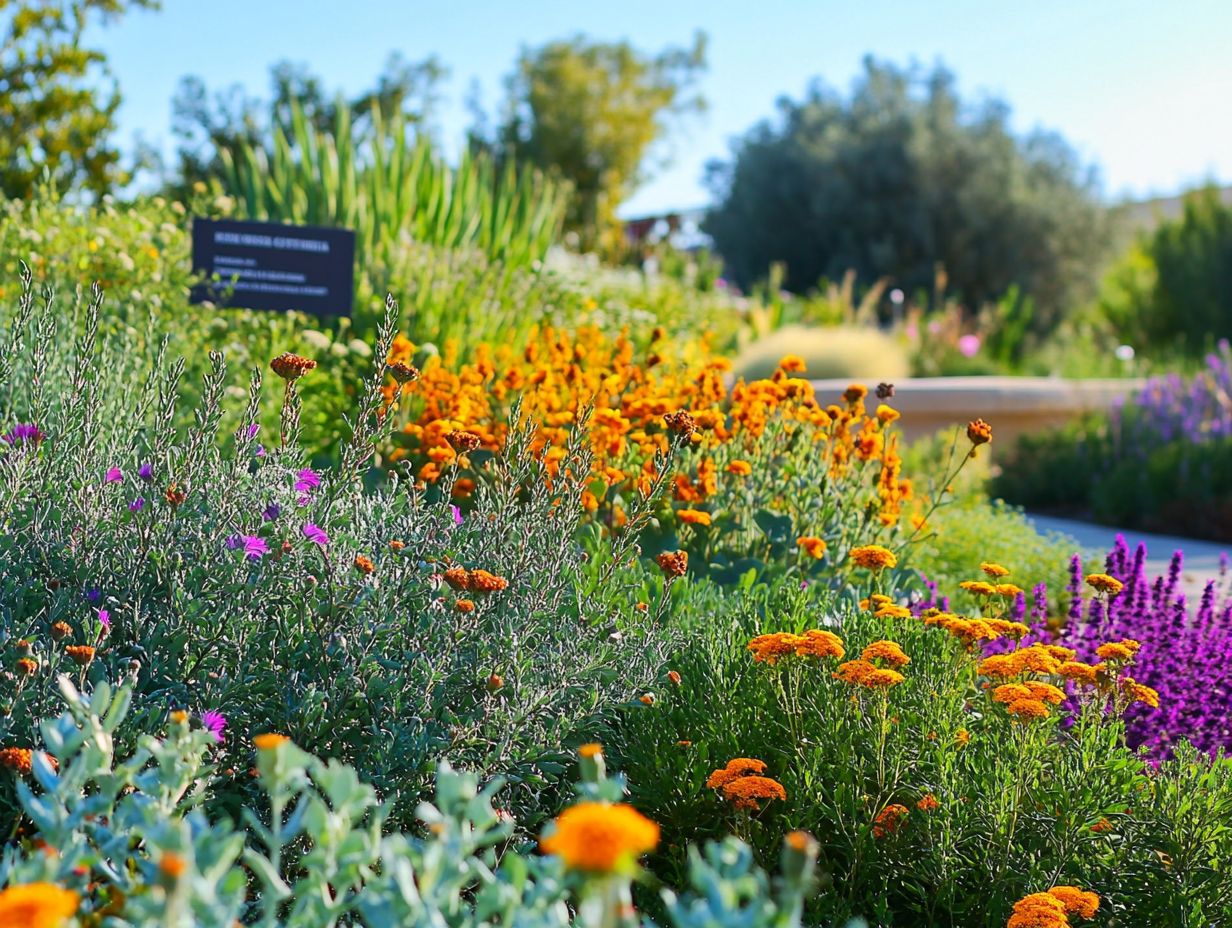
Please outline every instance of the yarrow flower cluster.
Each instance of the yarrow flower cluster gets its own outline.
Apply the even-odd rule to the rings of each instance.
[[[714,770],[706,781],[707,788],[719,791],[724,799],[731,803],[735,809],[746,811],[760,811],[764,802],[771,800],[785,801],[787,797],[785,789],[778,781],[763,775],[768,767],[761,759],[738,757],[730,760],[724,767]]]
[[[1099,898],[1097,894],[1071,886],[1057,886],[1045,892],[1029,894],[1014,904],[1012,913],[1006,928],[1068,928],[1070,915],[1085,919],[1093,918],[1099,907]]]

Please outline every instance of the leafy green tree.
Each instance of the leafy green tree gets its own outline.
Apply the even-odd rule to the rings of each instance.
[[[203,80],[195,76],[184,77],[172,102],[174,135],[178,138],[178,182],[174,186],[181,190],[219,173],[219,151],[267,145],[275,125],[290,134],[294,103],[317,131],[331,132],[342,102],[361,124],[375,109],[386,122],[397,113],[404,124],[422,131],[429,126],[439,100],[440,84],[449,72],[435,56],[414,63],[395,53],[390,55],[374,87],[349,100],[328,92],[319,78],[302,64],[283,61],[270,68],[271,95],[268,100],[249,96],[239,84],[211,96]]]
[[[772,262],[786,263],[788,289],[802,291],[854,269],[864,281],[885,278],[906,291],[930,290],[941,268],[951,292],[970,308],[995,300],[1016,284],[1034,301],[1036,331],[1049,327],[1065,308],[1092,292],[1107,219],[1097,199],[1095,177],[1058,136],[1039,132],[1020,139],[1010,132],[1006,104],[992,99],[970,106],[959,99],[952,74],[939,67],[927,74],[869,60],[848,99],[815,82],[801,102],[780,99],[778,120],[760,123],[735,144],[731,161],[709,165],[708,180],[718,203],[706,225],[735,281],[747,286],[765,275]]]
[[[583,249],[613,247],[618,232],[615,209],[651,174],[649,155],[653,146],[665,138],[675,117],[704,110],[705,102],[695,85],[706,66],[706,38],[698,32],[691,48],[669,48],[653,56],[643,54],[626,42],[610,43],[594,42],[580,35],[522,51],[508,82],[506,108],[494,142],[507,154],[559,175],[572,183],[574,194],[565,227],[576,234]]]
[[[8,21],[0,49],[0,193],[7,197],[28,197],[46,169],[61,190],[80,186],[99,195],[125,180],[118,150],[109,143],[121,94],[101,51],[83,47],[83,34],[93,15],[108,23],[116,20],[132,7],[157,8],[161,0],[0,0],[0,11]]]

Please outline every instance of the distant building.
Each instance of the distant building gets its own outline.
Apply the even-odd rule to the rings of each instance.
[[[683,251],[691,251],[712,246],[712,239],[700,229],[706,213],[706,208],[696,208],[628,219],[623,222],[623,233],[626,244],[631,248],[658,244],[666,239],[673,247]]]

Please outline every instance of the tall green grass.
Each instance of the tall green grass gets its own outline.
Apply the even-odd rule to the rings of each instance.
[[[237,214],[250,219],[352,228],[356,235],[358,319],[366,323],[366,310],[382,301],[385,289],[415,289],[417,264],[413,244],[477,253],[512,274],[536,267],[560,233],[569,187],[510,161],[498,165],[487,155],[464,152],[456,166],[450,166],[424,135],[412,135],[400,114],[387,119],[374,109],[363,121],[340,100],[333,128],[324,131],[313,125],[299,105],[292,105],[289,127],[276,126],[268,147],[242,142],[219,152],[222,169],[215,190],[235,198]]]

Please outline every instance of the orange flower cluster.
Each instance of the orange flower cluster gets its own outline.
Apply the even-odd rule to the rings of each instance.
[[[824,630],[811,629],[800,635],[782,632],[759,635],[748,642],[747,649],[753,653],[754,661],[774,665],[782,658],[790,656],[809,658],[842,658],[845,653],[843,643],[837,635]]]
[[[506,589],[510,582],[506,579],[482,569],[467,570],[461,567],[451,567],[444,572],[443,578],[454,590],[482,593],[496,592]]]
[[[32,770],[32,750],[27,748],[9,747],[0,750],[0,766],[13,770],[21,774],[29,774]]]
[[[923,624],[939,626],[961,641],[968,649],[973,649],[981,641],[990,641],[1005,637],[1019,640],[1029,632],[1029,627],[1022,623],[996,618],[967,618],[934,610],[929,610],[922,614]]]
[[[293,382],[315,368],[317,361],[290,353],[283,353],[271,361],[271,368],[277,376],[289,382]]]
[[[737,810],[760,811],[762,802],[775,799],[786,801],[786,790],[778,781],[763,775],[767,765],[758,759],[739,757],[731,760],[723,767],[713,771],[706,781],[707,788],[719,790],[727,801],[731,802]]]
[[[499,450],[509,433],[512,401],[522,396],[522,414],[539,425],[533,449],[553,477],[563,465],[568,432],[589,408],[589,442],[594,455],[586,508],[610,507],[614,526],[625,518],[619,499],[646,492],[657,477],[655,454],[668,452],[673,436],[684,437],[700,452],[692,472],[673,475],[673,498],[691,508],[718,494],[720,473],[747,478],[754,470],[745,455],[773,422],[792,429],[808,426],[832,477],[841,478],[861,464],[876,470],[876,512],[882,525],[895,525],[912,488],[902,476],[896,436],[887,430],[897,415],[888,406],[868,415],[862,401],[868,390],[851,388],[843,395],[847,404],[823,407],[815,398],[798,358],[786,357],[770,379],[728,384],[729,361],[711,356],[705,345],[680,346],[679,356],[670,361],[661,354],[643,355],[627,336],[611,337],[596,327],[584,327],[572,333],[545,326],[535,330],[522,351],[511,345],[475,345],[469,362],[461,364],[457,344],[426,360],[414,389],[404,395],[396,373],[384,390],[388,411],[401,394],[405,417],[389,458],[411,457],[418,478],[428,484],[440,479],[444,467],[458,462],[458,452],[447,437],[463,430],[474,435],[485,450]],[[410,365],[417,346],[399,334],[387,359],[391,372],[399,365]]]
[[[887,806],[876,816],[873,826],[873,836],[877,839],[884,839],[898,833],[904,826],[909,815],[907,807],[900,804],[892,804]]]
[[[1075,916],[1084,919],[1093,918],[1099,907],[1099,898],[1097,894],[1070,886],[1058,886],[1046,892],[1033,893],[1016,902],[1006,928],[1067,928],[1071,924],[1068,917]]]
[[[879,571],[886,568],[894,568],[897,564],[897,558],[895,554],[883,546],[877,545],[865,545],[852,548],[848,557],[855,566],[875,571]]]
[[[1086,583],[1098,592],[1110,597],[1116,596],[1123,588],[1123,583],[1119,580],[1107,574],[1090,574],[1085,579]]]
[[[0,892],[0,925],[16,928],[57,928],[62,925],[77,912],[80,900],[77,893],[48,882],[12,885]]]
[[[684,576],[687,572],[688,558],[687,551],[662,552],[656,557],[656,562],[667,578],[672,579]]]
[[[840,664],[833,676],[849,684],[866,688],[886,690],[903,682],[906,677],[892,669],[880,668],[868,660],[860,659]]]
[[[637,857],[654,849],[659,842],[659,826],[629,805],[594,802],[581,802],[566,809],[555,819],[552,832],[540,840],[540,848],[546,853],[560,857],[568,869],[589,873],[602,874],[631,869]]]

